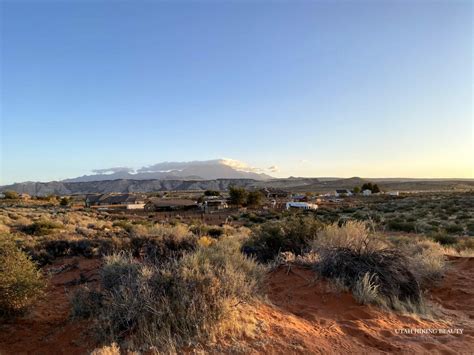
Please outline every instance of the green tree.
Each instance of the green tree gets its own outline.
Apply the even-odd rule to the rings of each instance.
[[[372,191],[373,187],[372,183],[370,182],[368,183],[364,183],[361,188],[362,191],[367,190],[368,190]]]
[[[264,196],[260,191],[252,191],[248,193],[247,200],[247,205],[249,206],[256,207],[262,205]]]
[[[4,192],[5,198],[6,199],[17,199],[19,198],[19,194],[17,192],[13,191],[6,191]]]
[[[247,197],[248,193],[247,192],[244,188],[240,187],[231,186],[229,189],[230,199],[230,203],[233,205],[240,206],[244,205],[247,201]]]
[[[356,194],[360,193],[361,189],[360,187],[356,186],[355,188],[354,186],[353,192]]]
[[[205,196],[220,196],[220,192],[219,191],[211,190],[206,190],[204,193]]]
[[[71,200],[67,197],[63,197],[62,199],[61,197],[60,204],[62,206],[68,206],[70,204]]]
[[[372,193],[379,193],[380,191],[380,189],[377,184],[374,184],[372,187]]]

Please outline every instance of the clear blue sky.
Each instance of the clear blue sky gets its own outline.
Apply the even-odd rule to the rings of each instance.
[[[468,1],[283,1],[166,1],[3,1],[1,5],[1,184],[27,180],[44,181],[82,175],[94,169],[122,166],[139,167],[163,161],[203,160],[223,157],[236,159],[261,168],[276,165],[281,169],[276,176],[351,176],[474,177],[474,162],[472,100],[472,3]]]

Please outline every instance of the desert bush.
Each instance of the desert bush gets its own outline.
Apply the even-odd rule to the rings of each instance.
[[[164,263],[140,262],[128,255],[120,254],[106,258],[101,277],[102,294],[99,307],[85,307],[94,311],[93,317],[96,321],[98,332],[107,343],[123,340],[125,333],[132,347],[145,347],[156,346],[160,351],[171,352],[192,342],[205,342],[220,334],[229,327],[239,327],[238,322],[233,321],[238,304],[243,301],[251,301],[258,291],[264,269],[239,251],[240,244],[234,240],[225,238],[205,247],[200,247],[194,252],[186,254],[182,258],[168,260]]]
[[[314,249],[327,248],[349,248],[359,253],[364,251],[369,252],[378,250],[386,247],[386,243],[384,242],[369,230],[368,224],[364,222],[348,220],[344,225],[332,224],[325,227],[318,233],[318,238],[313,241],[312,246]]]
[[[35,222],[20,229],[24,232],[24,233],[37,236],[41,236],[50,234],[63,226],[60,223],[49,220],[47,220],[43,219]]]
[[[436,242],[442,245],[452,245],[457,243],[458,239],[457,237],[445,234],[446,233],[435,233],[431,235],[431,238]]]
[[[444,227],[446,231],[447,232],[451,234],[462,234],[464,230],[464,229],[462,225],[458,225],[453,223],[449,223],[451,224],[448,224]]]
[[[394,300],[398,300],[402,302],[420,303],[421,299],[421,293],[420,286],[416,277],[410,269],[410,264],[408,258],[399,251],[392,249],[384,249],[376,251],[364,251],[358,252],[349,248],[342,247],[325,249],[320,251],[320,259],[316,266],[317,272],[323,276],[332,279],[341,279],[347,287],[354,292],[359,281],[362,278],[367,274],[371,275],[371,280],[377,285],[377,289],[380,297],[384,302],[379,304],[388,306],[394,308]]]
[[[439,280],[443,275],[445,268],[445,263],[444,248],[438,243],[428,240],[421,240],[405,244],[401,247],[401,251],[408,256],[410,264],[414,274],[417,278],[419,283],[424,286],[432,285],[432,282]]]
[[[159,237],[148,236],[142,237],[136,237],[131,239],[131,252],[135,257],[142,256],[142,257],[154,259],[155,262],[160,262],[174,258],[179,258],[188,252],[196,249],[197,245],[197,239],[194,235],[180,236],[169,234]]]
[[[360,222],[349,222],[345,225],[338,228],[336,224],[328,226],[319,233],[320,238],[312,243],[319,254],[319,260],[315,265],[316,271],[321,275],[330,279],[336,279],[344,283],[345,287],[351,290],[356,298],[364,302],[372,302],[384,307],[398,309],[402,305],[422,305],[420,285],[417,276],[413,273],[409,257],[397,249],[391,249],[374,235],[370,234],[365,225]]]
[[[364,304],[376,304],[381,302],[379,292],[379,285],[377,284],[376,275],[374,274],[366,273],[356,281],[355,286],[354,284],[353,294],[355,298],[359,303]]]
[[[23,310],[40,296],[45,286],[45,282],[36,266],[25,253],[18,248],[9,235],[4,236],[0,236],[0,313],[7,314]]]
[[[248,255],[252,255],[262,262],[267,262],[275,258],[281,252],[291,252],[297,255],[301,255],[310,249],[310,243],[317,238],[317,232],[321,229],[322,225],[319,221],[311,217],[297,216],[292,216],[283,220],[266,222],[258,226],[253,230],[252,234],[242,247],[242,251]]]
[[[81,286],[72,294],[70,298],[71,308],[71,316],[74,318],[85,318],[89,317],[98,312],[98,307],[100,307],[102,300],[102,295],[101,293],[91,289],[87,286]]]
[[[4,191],[5,199],[16,200],[14,199],[19,199],[19,194],[17,192],[13,191]]]
[[[104,347],[94,349],[91,353],[91,355],[119,355],[121,354],[119,346],[115,343],[110,344],[112,345],[106,346],[102,346]]]
[[[392,220],[387,221],[387,226],[389,230],[395,231],[412,232],[416,232],[416,228],[415,223],[411,222],[406,222],[396,219]]]

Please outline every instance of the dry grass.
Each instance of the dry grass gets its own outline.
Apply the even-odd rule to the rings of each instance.
[[[123,253],[107,257],[101,275],[101,297],[96,299],[96,304],[90,300],[92,293],[76,296],[87,300],[75,300],[76,304],[84,306],[87,310],[76,313],[85,315],[92,313],[98,328],[98,334],[102,334],[104,342],[123,341],[125,333],[132,349],[146,349],[153,347],[165,352],[175,352],[191,343],[207,343],[215,341],[218,336],[247,333],[251,332],[252,323],[243,323],[239,310],[243,302],[251,302],[257,294],[265,269],[240,253],[240,243],[230,236],[206,246],[201,246],[194,252],[187,253],[180,258],[157,263],[150,260],[143,262]]]
[[[422,298],[421,286],[440,277],[444,270],[444,263],[443,248],[436,243],[428,241],[413,243],[404,245],[398,249],[390,248],[388,243],[383,241],[370,232],[368,228],[359,222],[349,222],[342,226],[330,225],[323,229],[318,238],[313,244],[320,257],[315,266],[318,273],[323,276],[341,283],[350,290],[358,301],[365,304],[376,304],[382,307],[402,312],[412,312],[426,315],[430,313]]]

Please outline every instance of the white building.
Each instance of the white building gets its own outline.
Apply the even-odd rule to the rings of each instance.
[[[288,210],[292,208],[295,208],[307,210],[316,210],[318,207],[318,205],[310,203],[304,202],[287,202],[286,205],[286,209]]]
[[[370,196],[372,193],[372,191],[368,189],[362,191],[363,196]]]
[[[388,195],[393,196],[399,196],[399,191],[391,191],[387,193]]]

